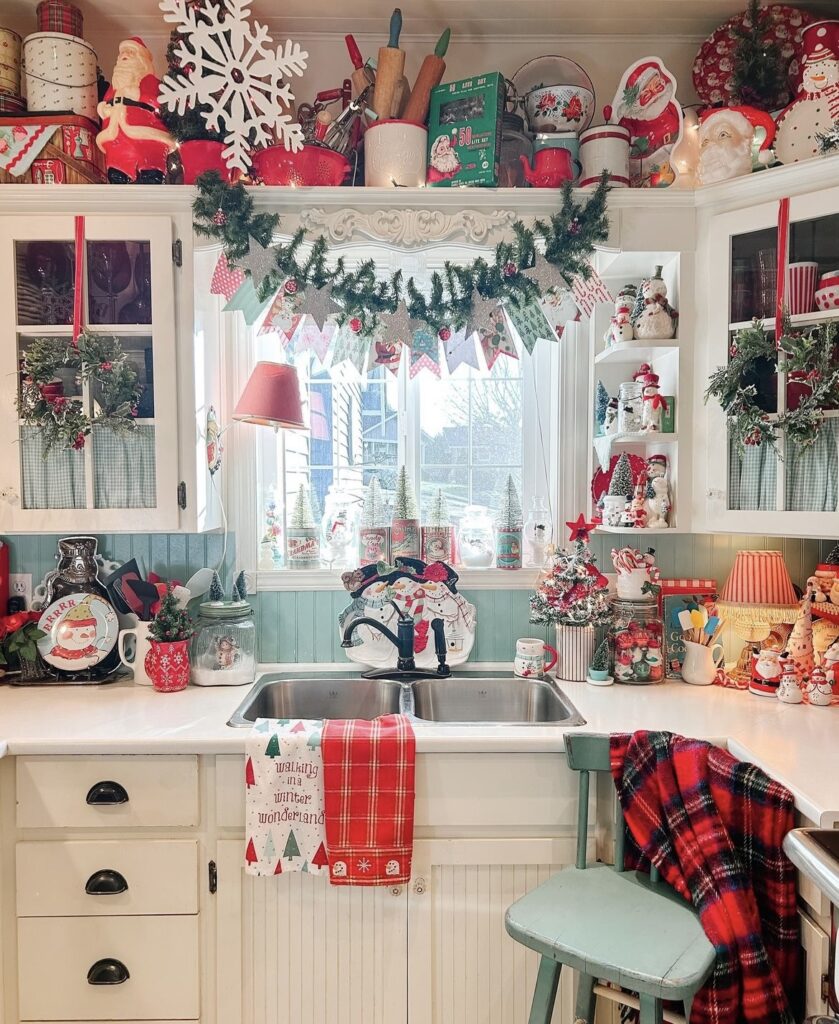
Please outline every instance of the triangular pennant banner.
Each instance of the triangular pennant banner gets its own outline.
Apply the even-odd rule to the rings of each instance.
[[[270,302],[270,297],[260,301],[250,277],[245,277],[241,285],[224,308],[225,312],[240,310],[243,314],[246,323],[250,326],[254,324]]]
[[[401,340],[388,340],[383,337],[377,337],[373,343],[371,355],[370,369],[382,366],[389,370],[393,375],[397,375],[404,345]]]
[[[305,294],[295,291],[288,291],[285,285],[278,292],[273,299],[259,331],[260,335],[277,332],[285,344],[291,342],[294,334],[301,322],[304,314],[298,312],[305,300]]]
[[[211,281],[210,290],[211,294],[223,296],[227,302],[233,297],[245,279],[244,272],[236,268],[231,268],[223,251],[217,261]]]
[[[499,356],[504,355],[514,359],[518,359],[518,355],[512,338],[509,332],[503,309],[499,308],[491,317],[488,323],[479,330],[479,338],[488,369],[492,369]]]
[[[581,312],[569,287],[561,287],[544,295],[540,301],[541,308],[548,321],[554,329],[554,335],[555,339],[561,339],[567,322],[580,320]]]
[[[348,361],[361,375],[365,373],[368,355],[371,345],[371,336],[363,331],[359,322],[353,319],[343,325],[338,331],[333,340],[331,348],[331,367],[336,367]]]
[[[441,375],[439,352],[439,339],[437,333],[429,327],[425,326],[415,331],[411,345],[411,354],[409,375],[413,379],[423,370],[427,370],[439,379]]]
[[[575,276],[572,283],[572,292],[576,303],[585,316],[590,317],[596,304],[602,302],[613,302],[614,298],[611,294],[603,281],[592,267],[588,280],[581,275]]]
[[[540,339],[550,340],[555,338],[554,329],[547,320],[540,304],[534,301],[520,307],[511,304],[505,308],[508,325],[513,331],[529,354],[533,353],[536,343]]]
[[[453,330],[446,338],[441,337],[444,343],[444,352],[447,366],[449,373],[453,373],[459,366],[464,365],[480,369],[476,347],[474,330],[467,333],[467,328],[463,327],[457,330]]]

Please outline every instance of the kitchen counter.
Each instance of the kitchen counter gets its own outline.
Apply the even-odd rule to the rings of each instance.
[[[645,729],[665,729],[726,744],[734,756],[757,764],[792,791],[799,812],[824,828],[839,825],[839,709],[784,705],[777,701],[719,687],[698,687],[671,681],[648,687],[615,686],[600,688],[583,683],[561,682],[562,688],[586,720],[585,730],[604,733]],[[226,753],[243,752],[248,730],[230,728],[225,723],[247,693],[248,687],[191,687],[179,693],[160,694],[147,687],[121,682],[99,686],[27,687],[0,686],[0,756],[7,755]],[[416,728],[418,752],[547,752],[563,750],[565,728],[558,726],[469,726],[423,725]],[[264,666],[264,671],[324,671],[324,666]],[[490,669],[501,666],[469,666]]]

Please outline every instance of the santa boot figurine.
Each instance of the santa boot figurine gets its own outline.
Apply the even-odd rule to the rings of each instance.
[[[780,683],[778,687],[777,696],[781,702],[789,704],[799,704],[803,702],[803,693],[799,683],[797,671],[794,662],[785,653],[782,657],[782,673]]]
[[[786,164],[808,159],[820,154],[819,137],[839,127],[839,21],[819,21],[807,26],[802,34],[803,61],[801,86],[795,100],[778,115],[775,148],[777,159]]]
[[[176,145],[159,118],[158,97],[161,81],[155,76],[151,54],[139,37],[131,37],[120,44],[112,82],[97,110],[104,126],[96,138],[97,147],[105,154],[109,182],[116,184],[136,182],[143,184],[161,184],[165,181],[166,157]]]
[[[829,706],[833,699],[832,684],[828,681],[825,673],[821,666],[816,666],[813,670],[807,688],[807,697],[810,704],[814,706],[822,707]]]

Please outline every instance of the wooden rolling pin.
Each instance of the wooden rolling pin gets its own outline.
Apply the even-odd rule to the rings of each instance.
[[[379,119],[391,118],[396,90],[400,80],[404,76],[405,54],[398,46],[402,23],[402,16],[400,8],[395,8],[390,21],[390,36],[388,45],[379,48],[376,72],[375,86],[372,106]]]
[[[425,57],[402,115],[406,120],[425,125],[428,116],[431,92],[441,82],[446,69],[446,64],[444,60],[449,44],[451,31],[448,27],[442,34],[435,48],[434,53]]]

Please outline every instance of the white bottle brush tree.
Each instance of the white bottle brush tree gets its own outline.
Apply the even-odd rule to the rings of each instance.
[[[418,520],[418,508],[413,486],[404,466],[401,466],[397,480],[393,512],[393,520]]]
[[[362,508],[362,529],[372,529],[384,527],[388,525],[385,506],[380,484],[378,477],[373,474],[367,487]]]
[[[305,483],[301,483],[298,489],[290,521],[290,528],[297,530],[314,530],[315,524],[310,493]]]
[[[451,526],[451,519],[447,500],[442,488],[438,488],[430,505],[426,523],[426,526],[438,528],[445,528]]]
[[[508,475],[502,496],[501,506],[497,520],[497,526],[500,531],[509,532],[521,531],[523,522],[523,515],[519,496],[512,475]]]

